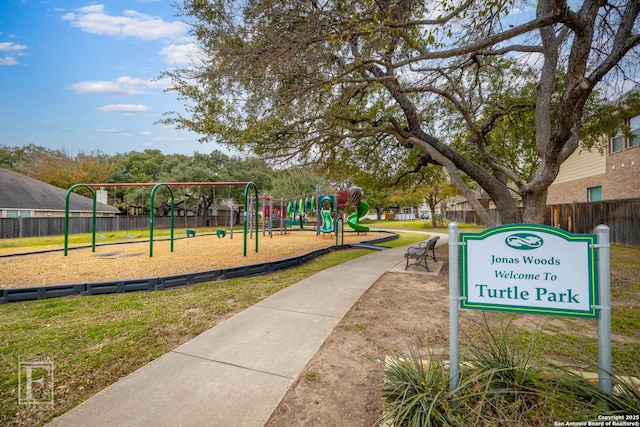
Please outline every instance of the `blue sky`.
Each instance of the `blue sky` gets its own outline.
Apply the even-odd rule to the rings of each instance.
[[[183,106],[174,93],[163,93],[169,82],[155,79],[161,72],[174,67],[188,65],[196,51],[188,36],[189,27],[178,17],[173,0],[112,0],[99,3],[70,0],[1,0],[0,5],[0,145],[17,146],[32,144],[65,151],[73,156],[79,152],[90,153],[97,150],[110,154],[157,149],[167,154],[178,153],[190,155],[197,151],[205,153],[222,148],[214,144],[200,144],[195,133],[154,124],[167,111],[183,111]]]
[[[97,150],[110,154],[157,149],[167,154],[178,153],[190,155],[196,151],[209,153],[220,146],[198,143],[196,134],[153,123],[169,110],[183,111],[183,106],[174,93],[163,93],[169,81],[153,81],[164,70],[188,64],[194,51],[188,36],[188,27],[177,15],[173,0],[113,0],[97,3],[69,0],[3,0],[0,5],[0,145],[17,146],[32,144],[65,151],[73,156],[79,152],[90,153]]]

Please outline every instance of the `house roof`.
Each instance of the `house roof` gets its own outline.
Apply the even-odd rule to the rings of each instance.
[[[0,209],[13,209],[55,211],[65,211],[66,196],[67,190],[43,182],[9,170],[0,168]],[[92,199],[87,197],[72,193],[69,200],[70,204],[69,211],[92,211]],[[102,213],[120,213],[117,208],[101,203],[96,203],[96,211]]]

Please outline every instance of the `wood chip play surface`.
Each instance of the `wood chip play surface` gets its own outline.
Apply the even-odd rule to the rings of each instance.
[[[66,284],[76,284],[142,278],[148,278],[211,270],[278,260],[300,255],[318,249],[335,245],[335,235],[317,236],[313,231],[296,231],[284,235],[274,233],[272,238],[260,234],[258,238],[258,253],[255,252],[255,240],[247,239],[247,257],[243,256],[244,239],[242,233],[236,232],[233,238],[219,238],[214,234],[174,240],[174,252],[170,252],[170,240],[154,240],[153,257],[149,257],[149,241],[124,244],[97,244],[95,254],[90,248],[70,249],[66,258],[62,251],[0,258],[0,288],[18,288]],[[352,244],[388,236],[386,233],[371,232],[364,234],[344,233],[344,244]]]

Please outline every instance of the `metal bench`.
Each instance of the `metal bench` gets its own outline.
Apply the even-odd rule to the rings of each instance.
[[[430,258],[437,262],[435,255],[435,248],[437,241],[441,236],[434,236],[426,242],[420,242],[418,247],[410,247],[405,254],[406,264],[405,271],[412,265],[419,265],[424,267],[428,273],[430,271],[427,264],[427,259]],[[411,260],[415,260],[414,262],[410,263]]]

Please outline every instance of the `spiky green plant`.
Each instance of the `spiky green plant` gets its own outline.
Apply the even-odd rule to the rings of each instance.
[[[380,421],[384,425],[419,427],[442,426],[456,425],[455,421],[457,417],[452,408],[456,405],[455,400],[456,394],[449,391],[449,380],[447,372],[441,358],[431,355],[425,362],[416,349],[409,351],[409,358],[389,357],[384,372],[384,382],[382,391],[383,399],[383,415]]]

